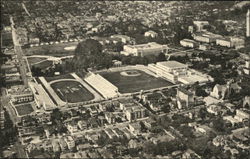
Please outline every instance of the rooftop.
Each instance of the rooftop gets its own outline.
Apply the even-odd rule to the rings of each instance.
[[[32,92],[29,87],[28,89],[26,86],[22,85],[15,85],[17,86],[12,86],[8,91],[9,94],[14,95],[29,94],[33,93]]]
[[[180,41],[190,42],[195,43],[196,43],[196,41],[189,39],[184,39]]]
[[[166,67],[172,68],[187,67],[187,65],[181,63],[176,61],[165,61],[161,62],[157,62],[157,65],[162,65]]]
[[[132,48],[143,49],[147,49],[156,47],[160,47],[164,46],[155,42],[151,42],[146,44],[132,45],[126,45]]]

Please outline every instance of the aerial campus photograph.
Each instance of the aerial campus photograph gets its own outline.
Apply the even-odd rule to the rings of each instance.
[[[0,97],[0,158],[66,158],[93,158],[166,159],[248,159],[250,154],[250,1],[155,1],[53,0],[1,0],[1,7]]]

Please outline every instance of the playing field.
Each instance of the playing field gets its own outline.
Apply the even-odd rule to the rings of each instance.
[[[15,110],[16,109],[19,116],[27,115],[33,112],[34,110],[31,105],[32,104],[22,104],[24,105],[15,106]]]
[[[93,99],[94,99],[94,95],[90,92],[80,83],[76,81],[59,81],[61,82],[57,82],[53,83],[50,85],[62,101],[71,103],[75,103],[80,102],[89,101]]]
[[[169,86],[173,84],[161,78],[157,78],[142,71],[138,70],[131,70],[123,72],[125,71],[109,72],[103,72],[99,74],[116,86],[117,86],[120,93],[129,93],[138,92],[142,90],[146,90],[163,87]]]
[[[74,50],[70,49],[64,49],[66,48],[73,47],[77,46],[78,42],[68,42],[66,43],[62,43],[50,45],[46,45],[38,46],[30,48],[24,49],[24,53],[27,55],[47,55],[56,56],[58,57],[72,55],[74,54]]]

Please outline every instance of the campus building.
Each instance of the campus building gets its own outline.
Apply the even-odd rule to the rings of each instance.
[[[207,21],[193,21],[194,26],[195,24],[196,29],[198,32],[203,30],[203,28],[205,25],[209,25],[209,22]]]
[[[186,47],[193,48],[197,46],[199,44],[193,40],[189,39],[184,39],[180,41],[181,46]]]
[[[16,85],[18,86],[13,86],[6,92],[11,95],[11,100],[13,104],[17,104],[26,103],[34,101],[34,96],[31,90],[29,89],[31,88],[28,88],[22,85]]]
[[[132,45],[124,45],[123,49],[125,50],[120,52],[122,53],[121,54],[127,55],[140,56],[154,55],[158,55],[160,53],[167,53],[168,49],[168,46],[166,45],[162,45],[155,42],[151,42],[146,44]]]
[[[157,74],[157,76],[161,77],[173,83],[181,82],[182,83],[187,84],[191,84],[197,82],[203,83],[213,79],[209,76],[201,73],[192,69],[189,69],[187,65],[180,63],[176,61],[165,61],[161,62],[157,62],[156,64],[149,64],[148,67],[149,69]]]
[[[186,75],[188,67],[188,66],[178,62],[174,61],[165,61],[163,62],[158,62],[155,64],[149,64],[149,68],[152,70],[154,70],[159,77],[162,77],[174,83],[176,83],[178,80],[178,76],[181,76]]]
[[[219,38],[221,39],[216,39],[216,45],[218,45],[226,47],[231,48],[232,46],[230,38]]]
[[[194,41],[195,40],[199,42],[209,43],[216,42],[216,39],[221,38],[222,38],[222,36],[218,34],[210,33],[212,32],[204,31],[206,32],[197,33],[193,34]]]

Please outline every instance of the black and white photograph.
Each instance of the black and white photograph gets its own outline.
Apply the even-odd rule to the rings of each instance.
[[[219,1],[212,0],[192,1],[114,0],[1,0],[1,22],[0,83],[0,158],[27,159],[31,158],[46,159],[162,159],[247,159],[250,155],[250,2],[246,0],[234,1]]]

